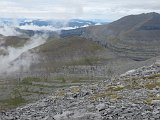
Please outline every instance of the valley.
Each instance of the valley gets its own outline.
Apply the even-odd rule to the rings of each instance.
[[[157,107],[150,108],[152,104],[159,104],[155,100],[159,101],[159,78],[160,40],[159,27],[154,27],[160,25],[160,14],[156,13],[145,13],[147,14],[132,15],[124,17],[114,22],[101,25],[97,25],[94,23],[88,27],[83,27],[86,22],[76,29],[56,31],[32,30],[27,30],[19,28],[14,28],[20,35],[10,36],[0,35],[0,67],[0,108],[1,114],[0,119],[16,119],[16,115],[18,114],[17,119],[24,119],[28,116],[32,119],[35,114],[38,120],[45,116],[48,120],[52,119],[51,116],[58,120],[60,119],[68,120],[75,119],[76,115],[81,115],[77,120],[90,118],[88,119],[105,119],[109,118],[118,119],[123,118],[124,114],[133,113],[133,109],[128,110],[127,113],[123,113],[120,115],[111,115],[117,110],[116,107],[123,103],[126,109],[134,104],[137,111],[139,107],[145,107],[140,112],[145,114],[146,107],[157,112],[157,116],[159,108]],[[88,103],[87,108],[81,109],[79,105],[81,102]],[[42,107],[50,112],[54,107],[55,104],[55,110],[52,114],[40,109]],[[43,113],[38,119],[36,109]],[[77,105],[68,106],[71,101]],[[36,20],[34,24],[43,24],[42,23]],[[71,27],[78,23],[72,21]],[[104,108],[107,106],[114,106],[114,108]],[[138,115],[139,119],[143,119],[144,118]],[[110,113],[105,113],[106,111],[110,111]],[[28,21],[25,25],[29,25]],[[34,113],[30,113],[33,109]],[[68,110],[71,114],[68,115]],[[57,108],[59,104],[61,107]],[[84,107],[87,104],[83,104]],[[88,112],[85,115],[84,112]],[[26,113],[29,111],[30,114]],[[78,108],[75,113],[76,108]]]

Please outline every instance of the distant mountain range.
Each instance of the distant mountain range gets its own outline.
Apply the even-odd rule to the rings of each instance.
[[[4,18],[0,18],[0,26],[5,26],[3,25],[11,26],[15,26],[21,28],[19,29],[34,30],[45,30],[54,31],[58,30],[62,28],[63,29],[74,29],[82,27],[86,27],[90,26],[99,25],[107,24],[108,22],[104,20],[97,20],[99,19],[88,20],[75,19],[67,20],[48,20],[32,19],[18,19]]]

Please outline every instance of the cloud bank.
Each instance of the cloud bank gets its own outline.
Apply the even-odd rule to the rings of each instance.
[[[69,27],[65,26],[58,28],[51,26],[44,26],[30,25],[26,25],[22,26],[16,26],[19,28],[24,30],[28,30],[41,31],[57,31],[55,32],[59,31],[64,30],[69,30],[79,28],[78,26],[73,27]],[[87,27],[90,25],[83,25],[85,26],[80,26],[83,27]],[[97,23],[96,25],[99,25],[100,23],[99,24]]]

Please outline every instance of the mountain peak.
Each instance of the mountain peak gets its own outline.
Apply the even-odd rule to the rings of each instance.
[[[144,13],[147,15],[160,15],[160,14],[155,12],[152,12],[148,13]]]

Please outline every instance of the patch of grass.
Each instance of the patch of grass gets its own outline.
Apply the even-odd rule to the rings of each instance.
[[[30,40],[27,38],[22,38],[15,36],[8,36],[6,39],[5,43],[2,45],[6,46],[10,46],[15,47],[15,48],[24,46],[24,44],[28,41]]]
[[[61,91],[56,92],[55,96],[60,97],[62,97],[66,95],[65,91],[63,90],[59,90]]]
[[[40,91],[34,91],[31,93],[34,93],[40,95],[44,95],[48,94],[48,93]]]
[[[97,100],[102,99],[106,97],[108,95],[105,93],[99,93],[95,94],[89,98],[91,101],[99,101]]]
[[[32,82],[47,82],[47,79],[43,79],[35,77],[28,77],[24,78],[20,83],[21,84],[25,85],[23,84],[28,85],[32,85]]]
[[[71,87],[71,92],[74,93],[79,93],[80,92],[80,88],[78,87]]]
[[[143,103],[149,105],[151,105],[152,100],[150,99],[146,99],[148,100],[144,100]]]
[[[40,88],[51,88],[55,86],[46,85],[42,84],[32,84],[32,86]]]
[[[81,76],[83,77],[79,76],[61,76],[54,79],[61,81],[61,83],[65,83],[69,82],[74,83],[79,83],[86,82],[94,80],[101,80],[106,79],[102,77],[98,77],[84,76],[85,77]]]
[[[136,89],[140,89],[144,88],[144,85],[136,85],[132,84],[134,85],[131,84],[124,87],[127,89],[131,89],[129,90]]]
[[[144,102],[145,104],[150,105],[151,105],[154,100],[160,100],[160,96],[153,96],[155,97],[150,97],[146,100]]]
[[[111,86],[105,91],[120,91],[124,89],[126,87],[122,86]]]
[[[96,93],[89,98],[91,101],[99,101],[97,100],[103,99],[107,97],[108,97],[108,98],[113,100],[114,99],[115,100],[123,98],[122,97],[117,95],[117,93],[113,92],[104,92],[100,93]]]
[[[1,105],[1,108],[4,109],[8,109],[17,107],[23,104],[27,103],[27,102],[24,98],[20,97],[15,97],[17,98],[11,98],[4,100],[0,101]]]
[[[153,88],[160,87],[160,82],[157,82],[153,83],[148,83],[143,86],[146,88],[152,90]]]
[[[154,75],[143,77],[143,79],[153,79],[160,78],[160,74],[154,74]]]
[[[124,98],[121,96],[119,96],[116,94],[112,95],[109,97],[113,100],[116,100]]]
[[[101,58],[93,57],[84,57],[78,60],[73,60],[73,61],[66,64],[66,66],[77,65],[92,65],[97,64],[98,61],[101,61]]]
[[[60,83],[66,83],[67,79],[66,77],[63,76],[55,78],[60,81],[62,82]]]

